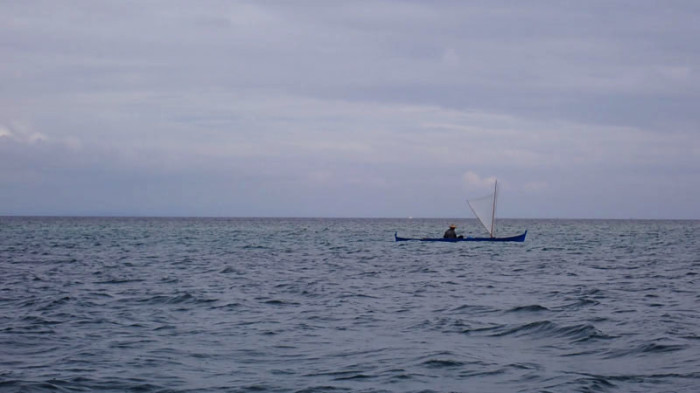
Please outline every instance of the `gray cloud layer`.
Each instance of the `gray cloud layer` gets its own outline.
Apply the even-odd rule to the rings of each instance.
[[[82,214],[326,216],[468,216],[464,198],[484,193],[490,177],[498,177],[504,186],[501,215],[516,217],[700,218],[698,195],[700,100],[698,21],[700,7],[694,2],[609,1],[601,2],[419,2],[373,1],[345,3],[319,1],[279,2],[229,1],[71,2],[0,2],[0,214]]]

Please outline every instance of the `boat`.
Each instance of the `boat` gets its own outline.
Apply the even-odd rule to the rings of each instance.
[[[466,201],[473,213],[489,234],[489,237],[474,237],[470,236],[454,238],[413,238],[399,237],[397,232],[394,234],[396,242],[403,241],[440,242],[463,242],[467,241],[474,242],[524,242],[527,234],[527,230],[520,234],[504,237],[498,237],[495,235],[496,223],[496,211],[498,191],[498,181],[496,180],[494,186],[494,192],[486,196]]]
[[[395,241],[411,241],[434,242],[462,242],[466,241],[479,242],[524,242],[525,238],[527,234],[527,230],[523,233],[518,235],[506,237],[473,237],[469,236],[461,238],[410,238],[399,237],[396,231],[395,233]]]

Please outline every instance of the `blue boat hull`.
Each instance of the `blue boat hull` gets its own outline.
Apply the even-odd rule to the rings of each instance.
[[[527,230],[523,233],[515,236],[505,237],[467,237],[454,239],[436,238],[408,238],[398,237],[396,232],[395,235],[395,241],[411,241],[434,242],[449,242],[447,243],[461,242],[524,242],[525,238],[527,234]]]

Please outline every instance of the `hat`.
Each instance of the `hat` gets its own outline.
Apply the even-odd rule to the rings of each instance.
[[[449,228],[454,229],[457,227],[455,224],[450,224]]]

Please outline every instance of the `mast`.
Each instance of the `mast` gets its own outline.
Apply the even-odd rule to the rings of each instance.
[[[490,237],[494,238],[495,220],[496,207],[497,193],[497,179],[495,180],[494,191],[493,204],[492,209],[491,228],[490,233]]]

